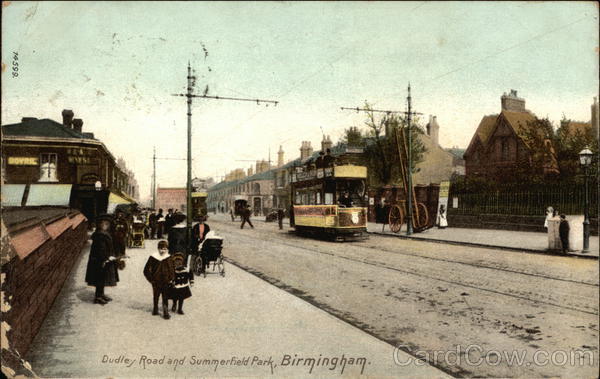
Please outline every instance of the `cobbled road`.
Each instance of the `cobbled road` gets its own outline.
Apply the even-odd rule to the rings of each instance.
[[[371,235],[367,241],[339,243],[296,236],[287,230],[279,231],[276,224],[254,221],[255,229],[239,229],[239,222],[226,221],[217,217],[209,221],[212,228],[225,238],[224,254],[228,261],[360,328],[365,331],[455,376],[466,377],[596,377],[598,369],[598,320],[599,304],[598,262],[592,260],[439,244]]]

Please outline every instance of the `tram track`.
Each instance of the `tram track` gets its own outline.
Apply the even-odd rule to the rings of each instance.
[[[369,265],[384,269],[411,275],[424,279],[434,280],[445,283],[486,292],[510,297],[521,300],[549,305],[563,309],[594,315],[598,315],[598,310],[583,309],[579,307],[565,305],[559,303],[503,291],[454,280],[444,278],[437,276],[425,274],[416,270],[412,270],[396,267],[383,263],[366,259],[358,259],[353,257],[345,256],[322,250],[316,246],[307,247],[294,244],[279,237],[273,236],[269,236],[270,241],[276,240],[281,245],[294,248],[312,253],[316,253],[355,262]],[[502,271],[513,274],[517,274],[536,277],[542,279],[559,281],[581,285],[595,287],[599,286],[585,282],[580,282],[572,280],[552,277],[545,275],[536,274],[521,272],[517,270],[503,269],[484,265],[472,264],[440,258],[425,257],[413,254],[406,254],[394,251],[390,249],[382,249],[369,246],[365,246],[361,244],[359,248],[365,248],[371,250],[385,251],[390,253],[409,256],[413,258],[430,259],[452,264],[460,264],[470,266],[481,269],[486,269]],[[572,293],[566,294],[562,293],[564,297],[587,299],[587,297],[576,295]],[[235,236],[256,241],[256,238],[242,234],[238,234]]]

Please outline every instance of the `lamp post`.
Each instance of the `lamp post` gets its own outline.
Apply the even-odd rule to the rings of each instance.
[[[95,182],[94,186],[95,190],[94,197],[94,218],[95,220],[98,216],[98,208],[97,203],[99,194],[98,196],[98,194],[102,189],[102,184],[99,180]]]
[[[579,153],[580,163],[584,170],[584,184],[585,188],[584,209],[583,236],[583,249],[582,253],[589,253],[589,238],[590,232],[589,209],[589,198],[588,175],[588,169],[592,162],[592,157],[593,153],[587,147]]]

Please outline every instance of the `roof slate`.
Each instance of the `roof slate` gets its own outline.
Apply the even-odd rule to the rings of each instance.
[[[2,129],[3,135],[10,136],[25,136],[44,137],[67,138],[94,139],[93,133],[81,133],[75,130],[66,127],[62,124],[50,119],[45,119],[25,118],[21,123],[2,125]]]

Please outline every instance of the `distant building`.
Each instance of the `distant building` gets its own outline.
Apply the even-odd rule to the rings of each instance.
[[[517,91],[512,90],[509,94],[504,93],[501,99],[501,110],[499,114],[488,115],[483,117],[464,155],[467,176],[477,176],[500,180],[513,177],[517,171],[532,167],[529,163],[534,157],[526,136],[530,129],[529,123],[537,120],[536,116],[525,108],[525,100],[517,96]],[[531,174],[553,175],[558,173],[558,165],[551,141],[545,140],[546,151],[544,159],[542,172],[536,172]]]
[[[93,220],[96,215],[107,211],[111,204],[133,202],[138,192],[137,185],[132,172],[121,166],[106,146],[91,133],[83,132],[83,121],[74,117],[73,110],[62,110],[63,123],[49,119],[39,119],[32,117],[23,117],[21,123],[2,125],[2,184],[24,185],[28,188],[45,184],[62,184],[71,186],[53,187],[54,191],[71,191],[58,196],[66,197],[66,204],[81,210],[86,217]]]
[[[156,210],[163,209],[165,212],[169,209],[178,210],[184,213],[186,212],[187,198],[187,189],[184,187],[180,188],[168,187],[158,187],[156,190],[156,204],[155,206]]]

